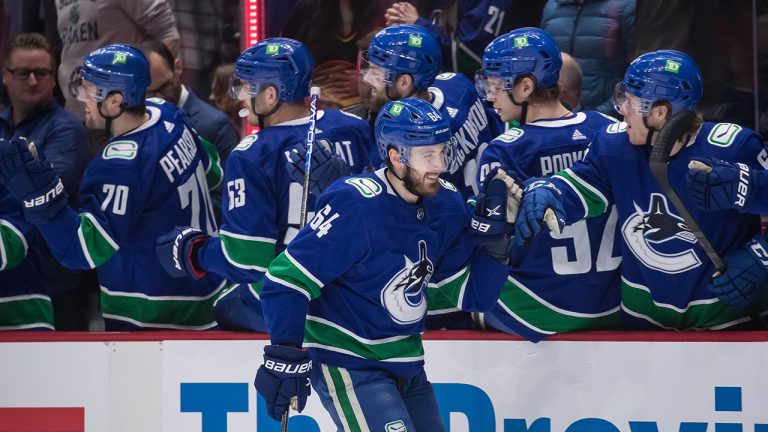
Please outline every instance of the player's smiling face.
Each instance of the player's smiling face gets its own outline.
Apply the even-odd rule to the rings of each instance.
[[[519,119],[520,113],[520,108],[515,105],[505,89],[503,78],[488,77],[488,83],[489,87],[487,96],[487,100],[492,102],[494,108],[502,121],[506,122]]]
[[[105,125],[105,119],[99,114],[98,107],[98,103],[95,96],[96,94],[96,86],[88,81],[83,80],[77,94],[77,100],[83,104],[84,108],[85,123],[88,128],[93,129],[102,129]]]
[[[410,169],[406,183],[412,193],[423,196],[435,195],[439,190],[440,185],[438,180],[440,173],[444,172],[447,168],[445,152],[446,148],[446,144],[437,144],[429,146],[414,147],[409,150],[408,163]]]
[[[637,96],[627,93],[626,98],[620,106],[619,113],[624,116],[624,121],[627,125],[627,131],[630,142],[634,145],[645,145],[647,136],[649,130],[646,126],[643,120],[643,114],[640,113],[638,109],[640,106],[640,100]]]

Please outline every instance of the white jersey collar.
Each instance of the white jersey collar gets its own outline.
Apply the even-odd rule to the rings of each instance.
[[[542,119],[526,124],[533,126],[545,127],[550,128],[556,128],[566,126],[579,124],[583,123],[586,119],[586,114],[583,112],[579,112],[566,117],[554,119]]]
[[[161,113],[159,109],[155,107],[149,106],[146,109],[147,114],[150,116],[149,120],[140,126],[120,136],[127,136],[147,129],[155,125],[159,121],[161,117]]]
[[[438,110],[440,110],[445,102],[445,98],[442,90],[436,87],[429,87],[428,90],[433,96],[432,105]]]

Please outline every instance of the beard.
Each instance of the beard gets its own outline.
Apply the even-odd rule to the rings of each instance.
[[[403,182],[406,189],[413,194],[419,196],[432,196],[437,194],[441,185],[438,180],[432,181],[427,179],[425,174],[419,174],[414,170],[409,167],[406,167],[406,172],[403,178]]]

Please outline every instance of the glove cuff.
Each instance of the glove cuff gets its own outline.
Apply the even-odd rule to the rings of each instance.
[[[197,252],[208,240],[209,236],[205,235],[200,235],[191,239],[188,251],[187,261],[189,264],[190,268],[189,268],[191,276],[196,279],[201,279],[208,275],[207,271],[201,268]]]

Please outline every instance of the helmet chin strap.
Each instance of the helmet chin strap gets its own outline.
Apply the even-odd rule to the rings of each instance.
[[[421,200],[421,195],[418,193],[412,180],[410,177],[411,168],[407,165],[405,165],[405,172],[403,177],[399,176],[393,166],[390,169],[391,173],[400,181],[402,182],[407,191],[418,197],[419,200]]]
[[[269,112],[265,113],[255,113],[255,96],[252,96],[250,100],[250,107],[252,111],[256,114],[258,120],[259,128],[262,129],[265,127],[264,123],[266,118],[272,115],[280,108],[282,104],[282,100],[278,99],[278,101],[274,107]]]
[[[517,102],[512,92],[508,90],[507,94],[511,100],[514,105],[522,107],[521,109],[521,113],[519,123],[521,125],[526,123],[526,120],[528,108],[528,102],[527,100],[522,102],[522,103]]]
[[[647,120],[647,116],[643,116],[643,121],[644,125],[648,130],[646,137],[646,140],[645,145],[649,150],[652,146],[652,141],[654,133],[656,132],[656,128],[653,127],[648,125]]]
[[[97,106],[98,112],[101,117],[105,119],[105,129],[104,129],[107,139],[110,139],[112,136],[111,129],[112,121],[117,118],[121,116],[124,112],[124,107],[121,103],[119,113],[115,116],[109,116],[104,114],[102,111],[103,100],[99,102],[97,102]]]

